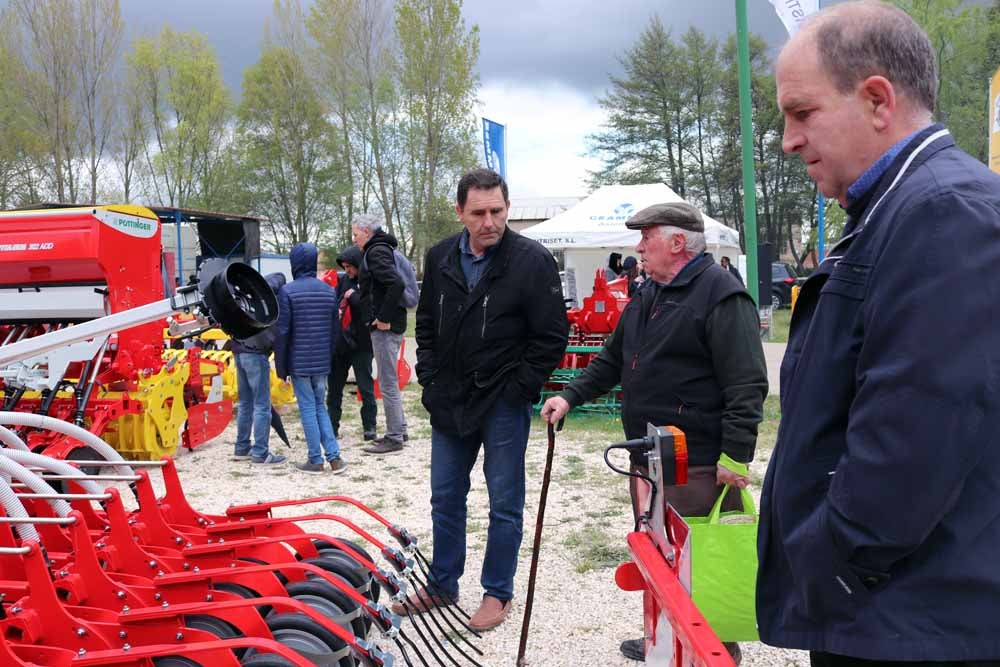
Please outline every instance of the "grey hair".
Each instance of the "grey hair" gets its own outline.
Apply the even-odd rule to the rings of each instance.
[[[364,213],[355,216],[352,221],[352,225],[373,233],[382,228],[383,223],[383,219],[377,215]]]
[[[677,227],[668,225],[659,225],[662,238],[666,239],[675,234],[681,234],[685,236],[685,250],[692,255],[699,255],[706,251],[707,246],[704,232],[695,232]]]
[[[871,76],[883,76],[904,93],[909,100],[930,113],[934,111],[937,97],[937,63],[934,49],[926,32],[903,10],[879,0],[838,4],[812,16],[804,26],[814,35],[814,40],[822,65],[842,94],[851,92],[864,80]]]

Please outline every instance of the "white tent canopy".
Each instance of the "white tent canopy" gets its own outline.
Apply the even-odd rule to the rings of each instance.
[[[664,183],[636,185],[612,185],[602,187],[575,206],[539,224],[522,231],[523,235],[536,240],[549,249],[563,251],[565,270],[575,276],[576,294],[566,294],[578,300],[590,294],[595,270],[606,265],[606,258],[610,252],[620,252],[622,256],[633,255],[641,235],[638,230],[628,230],[624,222],[637,212],[654,204],[684,200]],[[704,215],[707,250],[717,259],[725,255],[735,259],[740,253],[738,232]]]

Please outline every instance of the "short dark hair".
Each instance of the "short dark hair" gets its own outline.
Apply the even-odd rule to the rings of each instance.
[[[460,208],[464,208],[468,195],[469,188],[484,190],[491,190],[497,187],[501,188],[502,194],[505,202],[509,202],[509,195],[508,186],[502,176],[493,170],[482,168],[478,168],[470,171],[463,175],[458,184],[457,193],[457,203]]]
[[[934,49],[925,31],[903,10],[883,2],[853,2],[834,6],[814,16],[815,40],[821,63],[841,93],[847,93],[855,89],[860,82],[871,76],[883,76],[906,93],[908,98],[928,111],[934,112],[937,95],[937,63]]]

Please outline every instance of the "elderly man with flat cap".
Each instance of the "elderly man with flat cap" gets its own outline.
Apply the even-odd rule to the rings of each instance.
[[[704,221],[699,211],[689,204],[678,202],[654,205],[640,211],[625,223],[630,229],[641,229],[642,239],[636,248],[649,279],[630,301],[602,351],[560,395],[550,398],[541,409],[543,418],[554,424],[572,408],[606,393],[620,383],[622,390],[622,422],[627,439],[645,437],[647,423],[676,426],[685,433],[689,452],[689,484],[665,489],[666,498],[682,516],[706,516],[722,491],[723,483],[743,488],[750,481],[718,463],[723,456],[745,464],[752,460],[768,385],[756,307],[741,283],[705,253]],[[644,660],[644,640],[627,640],[620,646],[624,656],[637,660]],[[738,493],[729,493],[723,509],[740,508]],[[643,473],[645,458],[633,457],[632,467]],[[635,478],[631,478],[633,512],[637,512]],[[727,647],[737,657],[739,648],[734,644]]]

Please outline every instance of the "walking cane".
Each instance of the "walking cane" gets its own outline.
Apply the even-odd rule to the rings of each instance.
[[[526,601],[516,665],[520,667],[527,665],[525,658],[526,645],[532,610],[534,592],[544,515],[548,489],[550,482],[555,443],[555,434],[557,430],[562,430],[563,420],[559,420],[558,426],[549,423],[547,428],[548,436],[548,447],[536,521],[535,531]]]

